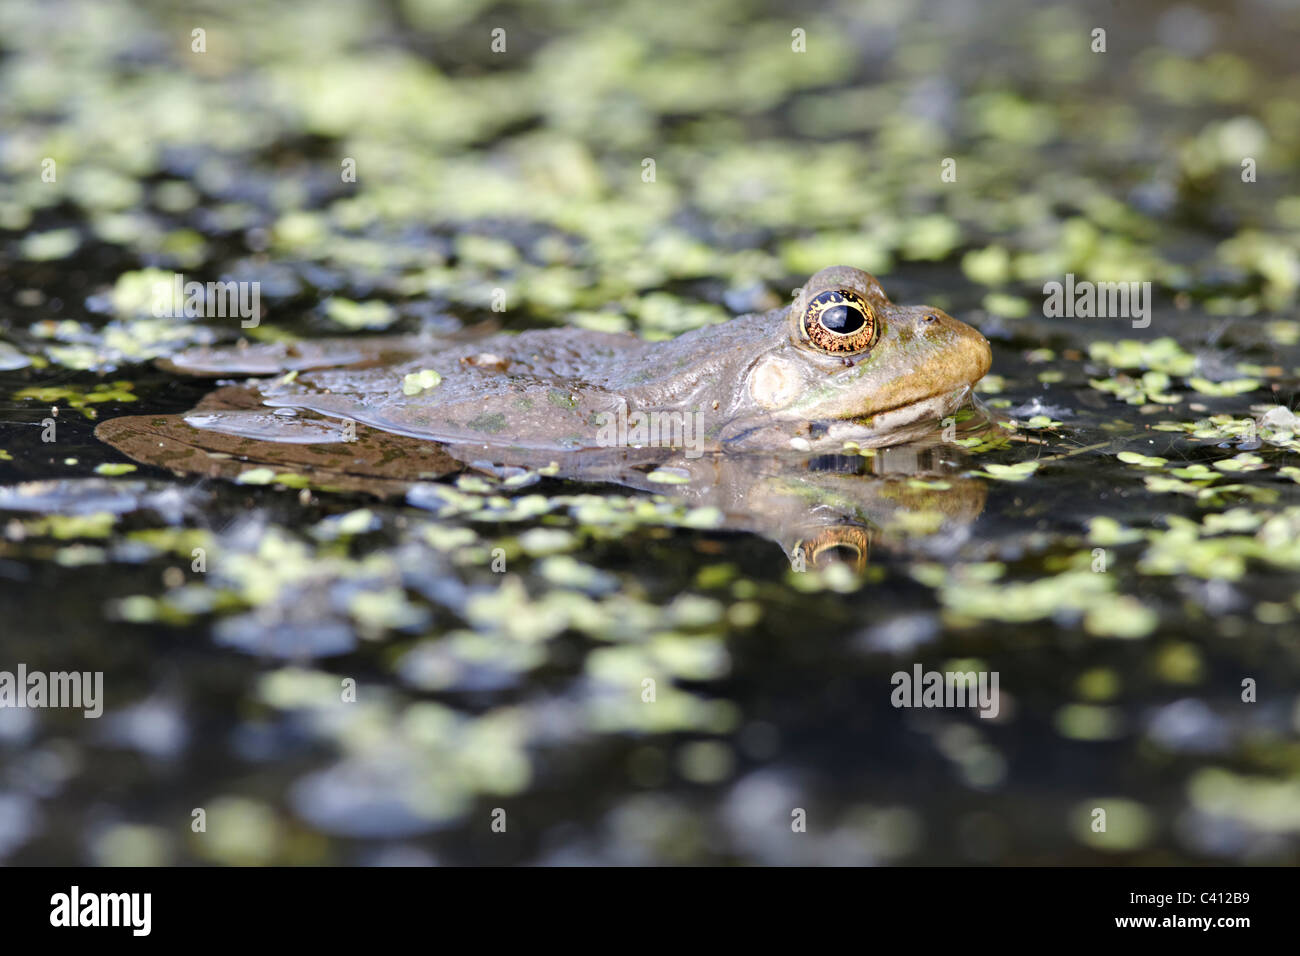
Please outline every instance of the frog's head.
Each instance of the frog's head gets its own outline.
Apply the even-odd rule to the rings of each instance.
[[[759,355],[748,367],[745,380],[746,404],[779,420],[828,423],[849,422],[877,431],[944,416],[960,404],[991,365],[990,345],[979,332],[935,307],[893,305],[874,276],[852,267],[836,266],[820,271],[810,279],[787,310],[779,341]]]

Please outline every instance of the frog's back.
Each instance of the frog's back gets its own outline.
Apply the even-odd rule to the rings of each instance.
[[[753,314],[716,326],[695,330],[668,341],[650,342],[630,334],[601,333],[571,327],[442,339],[409,336],[311,342],[230,349],[203,349],[181,355],[172,363],[177,369],[204,372],[294,373],[259,383],[266,405],[305,410],[398,433],[445,442],[569,450],[603,445],[602,428],[610,419],[636,411],[698,412],[705,430],[716,435],[720,420],[733,412],[735,386],[756,351],[766,347],[773,317]],[[241,434],[249,434],[250,423],[240,422]],[[207,420],[204,427],[223,427],[222,422]]]
[[[262,387],[268,405],[300,408],[335,417],[347,418],[390,431],[448,442],[477,442],[535,447],[577,448],[596,444],[601,413],[617,413],[625,403],[617,388],[622,370],[641,364],[652,345],[630,335],[615,335],[575,329],[556,329],[497,335],[471,342],[452,344],[388,365],[315,370]]]

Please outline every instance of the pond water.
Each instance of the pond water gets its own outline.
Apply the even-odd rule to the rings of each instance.
[[[1141,12],[1084,3],[806,5],[726,0],[676,6],[440,2],[241,3],[197,16],[158,2],[6,2],[0,15],[0,695],[7,673],[102,672],[102,710],[0,706],[0,860],[15,863],[1295,863],[1300,857],[1300,425],[1291,414],[1300,377],[1300,78],[1293,69],[1297,9],[1268,2],[1150,4]],[[276,444],[191,427],[185,416],[264,413],[263,438],[280,428],[241,379],[197,379],[164,362],[196,346],[558,326],[662,340],[784,303],[809,274],[839,262],[874,272],[896,303],[933,305],[976,327],[992,342],[993,368],[975,389],[981,422],[898,448],[668,460],[653,456],[510,458],[360,428],[359,442]],[[181,279],[256,287],[257,315],[155,315],[155,292]],[[982,674],[997,706],[929,706],[912,688],[933,672]],[[1097,316],[1084,283],[1126,283],[1125,315]]]

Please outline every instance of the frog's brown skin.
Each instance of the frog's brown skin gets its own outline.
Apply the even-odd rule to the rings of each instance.
[[[963,404],[992,361],[988,343],[977,331],[933,307],[893,305],[872,275],[849,267],[830,267],[811,277],[792,306],[693,331],[665,343],[568,327],[463,339],[380,337],[239,348],[189,350],[173,358],[169,367],[196,374],[299,374],[259,385],[264,403],[359,422],[397,434],[461,445],[480,445],[486,455],[503,448],[566,452],[608,446],[608,421],[638,412],[691,414],[699,432],[691,451],[748,450],[838,450],[848,440],[868,448],[913,440]],[[862,349],[844,346],[853,340],[812,327],[839,350],[829,353],[818,348],[809,332],[810,310],[828,294],[869,311],[873,334]],[[269,438],[266,413],[234,412],[194,419],[195,426],[252,438]],[[405,395],[404,376],[427,369],[442,376],[439,385]],[[280,419],[275,440],[292,441],[292,421]]]

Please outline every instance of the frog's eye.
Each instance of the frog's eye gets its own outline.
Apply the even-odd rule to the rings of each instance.
[[[836,526],[824,529],[813,538],[797,542],[796,548],[801,549],[813,567],[824,568],[832,564],[843,562],[859,572],[866,567],[871,539],[864,529],[851,526]]]
[[[823,292],[812,299],[801,319],[801,331],[808,342],[821,351],[833,354],[862,352],[871,346],[875,337],[877,324],[874,309],[864,298],[850,290],[843,289]]]

